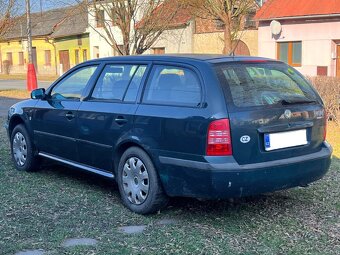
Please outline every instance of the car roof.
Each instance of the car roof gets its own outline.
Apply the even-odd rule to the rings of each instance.
[[[276,61],[270,59],[258,57],[246,56],[231,56],[219,54],[167,54],[163,55],[142,55],[124,56],[110,57],[91,60],[88,62],[97,61],[148,61],[181,62],[185,62],[189,63],[193,61],[205,62],[216,63],[228,62],[239,61]]]

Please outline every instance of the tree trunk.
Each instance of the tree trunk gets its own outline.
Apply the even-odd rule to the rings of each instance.
[[[231,32],[230,28],[230,24],[225,23],[224,36],[224,45],[223,54],[229,55],[230,54],[231,54],[233,49],[232,44]]]

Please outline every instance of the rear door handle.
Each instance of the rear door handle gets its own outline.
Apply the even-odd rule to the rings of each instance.
[[[116,123],[120,125],[126,124],[128,121],[128,120],[121,116],[118,116],[115,120]]]
[[[71,120],[75,118],[75,116],[72,112],[68,112],[67,114],[66,112],[66,118],[69,120]]]

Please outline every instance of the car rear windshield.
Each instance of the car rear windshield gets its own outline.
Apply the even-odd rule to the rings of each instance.
[[[283,63],[277,62],[262,62],[258,63],[248,62],[236,62],[232,63],[221,63],[214,66],[227,99],[230,99],[236,107],[248,107],[296,103],[311,103],[316,101],[317,97],[314,91],[306,80],[302,76],[302,75],[293,68]]]

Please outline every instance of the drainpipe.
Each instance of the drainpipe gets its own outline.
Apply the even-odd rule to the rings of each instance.
[[[54,50],[54,58],[55,70],[55,74],[58,75],[58,71],[57,60],[57,53],[56,46],[53,39],[52,38],[52,42],[51,43],[48,37],[46,41],[53,46]]]

